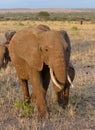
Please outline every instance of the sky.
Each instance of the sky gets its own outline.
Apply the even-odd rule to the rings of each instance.
[[[0,9],[6,9],[21,8],[29,8],[33,9],[40,8],[95,8],[95,0],[0,0]]]

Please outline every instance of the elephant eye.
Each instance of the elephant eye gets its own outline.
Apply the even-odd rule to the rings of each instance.
[[[40,46],[40,51],[42,52],[45,51],[43,52],[48,52],[48,48],[43,48],[43,50]]]
[[[48,49],[46,47],[45,51],[48,52]]]

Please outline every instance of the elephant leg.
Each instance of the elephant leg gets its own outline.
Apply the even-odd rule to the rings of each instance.
[[[46,95],[46,93],[49,85],[50,79],[49,69],[45,64],[41,73],[42,81],[43,85],[43,89],[44,89]],[[36,100],[35,92],[33,88],[32,90],[32,94],[31,97],[33,102],[37,101]]]
[[[20,79],[21,87],[22,85],[22,90],[24,97],[24,102],[30,102],[30,97],[28,87],[28,81],[26,80]]]
[[[36,71],[33,71],[33,73],[31,73],[30,78],[33,88],[33,94],[35,97],[38,110],[39,114],[40,117],[44,117],[42,116],[46,117],[48,115],[47,110],[46,102],[46,98],[45,89],[44,91],[42,80],[41,73]]]

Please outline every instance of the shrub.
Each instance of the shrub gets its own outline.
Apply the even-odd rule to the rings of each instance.
[[[48,12],[42,11],[38,13],[38,16],[40,20],[48,20],[50,15]]]
[[[20,101],[20,99],[18,99],[14,105],[14,108],[18,111],[21,116],[30,117],[33,112],[34,114],[34,106],[32,104],[26,103],[25,104]]]
[[[74,31],[78,30],[78,27],[74,26],[70,29]]]

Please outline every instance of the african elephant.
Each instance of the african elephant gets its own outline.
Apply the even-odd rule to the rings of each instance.
[[[23,29],[15,34],[13,38],[12,38],[8,47],[11,60],[16,70],[21,84],[25,102],[26,101],[30,101],[30,97],[28,87],[28,80],[30,80],[33,88],[32,89],[32,97],[36,99],[36,103],[38,108],[39,115],[42,116],[46,116],[47,114],[46,95],[46,94],[50,80],[50,76],[51,78],[58,97],[58,101],[60,105],[67,105],[68,101],[69,92],[69,88],[70,84],[68,80],[68,74],[71,79],[73,82],[75,72],[73,67],[70,65],[69,61],[67,63],[67,59],[69,60],[69,59],[66,55],[67,47],[68,49],[68,44],[66,40],[63,36],[61,32],[52,30],[46,31],[42,29],[30,27],[31,28],[27,28]],[[70,73],[73,72],[72,74]]]
[[[8,45],[10,41],[13,36],[16,32],[14,31],[9,32],[9,31],[5,33],[5,35],[6,41],[4,43],[0,44],[0,68],[3,67],[1,68],[6,68],[8,61],[10,61],[9,52],[7,46],[6,48],[7,43]]]
[[[2,46],[0,46],[0,68],[3,67],[1,68],[5,68],[9,60],[9,58],[8,49],[6,47]]]

